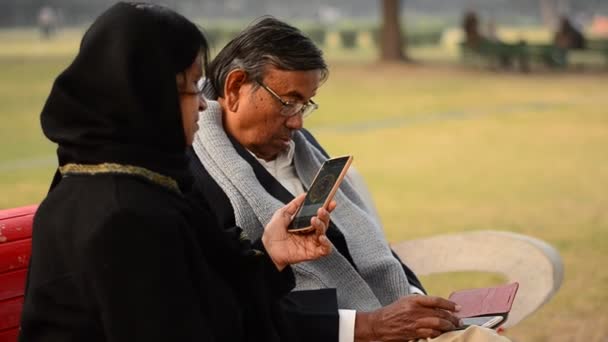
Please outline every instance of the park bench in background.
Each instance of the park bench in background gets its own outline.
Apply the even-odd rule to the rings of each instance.
[[[584,66],[595,61],[595,64],[602,64],[608,67],[608,40],[596,39],[591,39],[586,41],[586,45],[584,49],[571,49],[567,50],[557,48],[551,44],[532,44],[528,45],[527,52],[531,59],[535,63],[542,64],[551,68],[558,69],[565,68],[569,66]]]
[[[572,60],[583,60],[591,58],[595,58],[603,60],[604,66],[608,66],[608,39],[606,38],[604,39],[589,39],[586,41],[586,45],[585,49],[581,50],[572,50],[568,52],[569,56]]]
[[[463,42],[460,45],[461,60],[463,64],[470,66],[491,68],[492,69],[518,67],[520,71],[528,71],[529,67],[529,54],[525,43],[521,43],[513,44],[488,40],[482,40],[475,47],[470,46]]]
[[[464,42],[460,43],[461,62],[465,65],[469,66],[490,68],[494,69],[518,66],[520,71],[528,71],[530,64],[543,65],[553,69],[560,69],[565,68],[572,64],[572,61],[578,61],[577,64],[585,64],[585,61],[596,60],[600,60],[608,67],[608,39],[590,39],[587,40],[585,49],[575,50],[566,50],[557,48],[551,44],[542,44],[538,43],[530,44],[522,42],[520,43],[508,43],[485,40],[481,42],[475,47],[467,46]]]
[[[531,314],[553,297],[560,287],[563,277],[563,265],[559,254],[553,247],[538,239],[528,236],[514,233],[488,230],[444,235],[392,244],[392,248],[407,265],[418,275],[425,275],[449,272],[485,272],[500,273],[507,277],[507,283],[516,281],[520,284],[518,293],[510,313],[504,327],[512,326]]]
[[[518,281],[520,285],[519,292],[506,325],[511,326],[536,310],[551,298],[559,289],[562,279],[562,262],[556,250],[542,241],[527,236],[504,232],[480,231],[474,232],[448,235],[403,242],[391,245],[395,251],[417,274],[424,275],[433,273],[463,271],[481,271],[500,272],[506,274],[509,281]],[[0,211],[0,342],[16,342],[22,306],[26,274],[31,251],[32,220],[37,206],[28,206]]]

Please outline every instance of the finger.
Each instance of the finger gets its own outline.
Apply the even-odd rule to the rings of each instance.
[[[315,235],[319,236],[325,234],[325,233],[327,229],[327,224],[320,219],[316,216],[311,218],[311,225],[313,229]]]
[[[297,211],[297,210],[302,204],[304,200],[305,196],[305,194],[301,194],[297,196],[294,199],[284,207],[283,208],[283,212],[285,216],[289,216],[290,219]]]
[[[457,307],[456,303],[440,297],[432,296],[416,296],[416,300],[419,305],[424,306],[430,308],[436,308],[451,311],[453,312],[456,311]]]
[[[420,307],[422,308],[417,308],[415,312],[418,317],[429,318],[433,318],[442,319],[450,322],[456,327],[460,326],[460,319],[454,315],[450,312],[442,309],[429,308],[425,307]]]
[[[321,220],[322,220],[325,225],[327,225],[329,224],[330,216],[329,212],[324,208],[319,208],[317,212],[317,217]]]
[[[416,330],[418,340],[419,339],[434,338],[440,336],[442,333],[442,331],[426,328],[421,328]]]
[[[444,310],[431,308],[421,307],[412,308],[409,312],[410,317],[415,317],[416,320],[425,318],[448,319],[449,312]]]
[[[461,325],[461,319],[450,312],[442,309],[435,309],[435,314],[436,316],[449,321],[455,326],[458,327]]]
[[[314,247],[310,249],[311,253],[306,258],[306,260],[313,260],[330,254],[332,250],[332,246],[329,240],[324,234],[320,236],[315,238],[314,243],[313,241]]]
[[[336,201],[332,200],[329,204],[326,209],[331,213],[336,207],[337,205]]]
[[[327,237],[326,235],[321,235],[318,237],[318,241],[319,245],[317,247],[317,253],[321,256],[325,256],[330,254],[332,250],[332,245],[330,241]]]
[[[448,320],[456,327],[460,327],[462,324],[462,320],[451,312],[440,309],[437,311],[441,312],[441,317],[446,320]]]
[[[426,328],[441,331],[450,331],[456,329],[457,326],[455,325],[449,320],[437,317],[424,317],[416,320],[416,326],[420,328]]]
[[[434,317],[439,318],[450,321],[456,326],[460,326],[460,319],[449,311],[441,309],[424,307],[416,308],[416,314],[420,317]]]

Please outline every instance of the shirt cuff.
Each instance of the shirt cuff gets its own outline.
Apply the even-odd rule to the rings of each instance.
[[[339,319],[339,337],[338,342],[354,342],[354,335],[356,314],[356,310],[352,310],[338,309]]]
[[[414,294],[425,295],[425,293],[420,289],[414,286],[410,285],[409,290],[410,294]]]

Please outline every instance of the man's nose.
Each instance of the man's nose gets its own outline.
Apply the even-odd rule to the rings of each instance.
[[[286,122],[286,126],[291,129],[296,130],[301,129],[303,126],[303,119],[304,121],[302,114],[297,114],[288,118]]]

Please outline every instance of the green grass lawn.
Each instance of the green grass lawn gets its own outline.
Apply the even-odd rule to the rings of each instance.
[[[445,233],[487,229],[505,230],[526,234],[546,240],[559,250],[565,265],[565,279],[559,294],[539,311],[518,325],[506,331],[506,335],[518,341],[608,341],[608,270],[603,266],[608,260],[608,85],[605,74],[561,72],[557,73],[520,74],[464,70],[449,66],[432,67],[426,64],[412,66],[375,64],[372,54],[364,51],[359,59],[347,51],[332,50],[327,52],[331,67],[330,78],[319,91],[316,99],[321,108],[305,122],[332,154],[354,154],[354,164],[368,181],[385,226],[388,239],[393,242]],[[54,45],[48,42],[38,47],[34,33],[1,32],[0,40],[0,209],[40,202],[48,188],[54,169],[54,146],[45,140],[39,125],[39,114],[54,78],[71,60],[78,45],[76,33],[70,33]],[[433,294],[446,295],[455,289],[493,284],[501,281],[497,275],[456,274],[425,277],[424,282]],[[435,55],[426,50],[413,50],[412,55]]]

